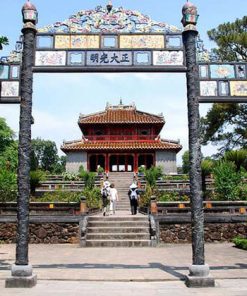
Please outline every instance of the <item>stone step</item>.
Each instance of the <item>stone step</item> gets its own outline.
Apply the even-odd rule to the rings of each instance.
[[[86,237],[86,240],[148,240],[150,239],[150,235],[146,233],[88,233]]]
[[[151,241],[149,240],[86,240],[86,247],[150,247],[151,245]]]
[[[149,227],[149,222],[140,221],[142,222],[134,221],[119,221],[115,220],[117,221],[98,221],[88,222],[88,227],[113,227],[113,226],[121,228],[119,227]]]
[[[101,216],[93,216],[88,219],[89,224],[91,222],[108,222],[106,221],[113,222],[145,222],[149,223],[149,220],[147,216],[118,216],[120,217],[113,216],[109,216],[105,217]]]
[[[87,233],[145,233],[149,234],[149,228],[145,227],[120,227],[122,228],[114,227],[88,227],[87,229]]]

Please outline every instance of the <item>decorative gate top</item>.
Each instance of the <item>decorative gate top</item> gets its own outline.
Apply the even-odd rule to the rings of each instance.
[[[169,25],[165,23],[153,21],[149,16],[144,15],[137,11],[127,10],[121,7],[117,8],[113,7],[109,13],[106,7],[98,6],[93,10],[80,10],[77,14],[73,15],[66,20],[61,22],[57,22],[52,25],[45,26],[45,27],[38,30],[39,33],[50,33],[54,34],[63,33],[73,33],[77,34],[86,33],[181,33],[181,30],[174,26]]]

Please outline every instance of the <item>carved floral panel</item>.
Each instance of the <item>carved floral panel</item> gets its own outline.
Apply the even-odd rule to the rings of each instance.
[[[65,66],[66,62],[66,52],[64,51],[36,51],[35,64],[35,66]]]
[[[19,95],[19,82],[17,81],[2,81],[1,84],[1,97],[18,97]]]
[[[153,51],[153,63],[155,66],[168,65],[183,65],[184,60],[182,51]]]
[[[200,81],[200,95],[203,96],[217,96],[217,81]]]

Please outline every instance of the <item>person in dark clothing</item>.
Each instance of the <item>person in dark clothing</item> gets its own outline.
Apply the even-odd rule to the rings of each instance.
[[[136,215],[137,213],[138,201],[139,197],[139,193],[137,185],[134,183],[133,182],[130,186],[128,193],[129,199],[130,199],[131,213],[132,215]]]

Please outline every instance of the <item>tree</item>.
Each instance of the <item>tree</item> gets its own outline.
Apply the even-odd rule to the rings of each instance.
[[[31,161],[31,170],[35,170],[40,169],[52,172],[53,168],[56,164],[58,160],[57,149],[55,142],[48,140],[43,140],[39,138],[32,140]]]
[[[215,144],[221,145],[218,150],[220,154],[224,154],[225,151],[231,150],[235,148],[247,148],[247,104],[226,104],[228,103],[221,104],[215,103],[205,116],[201,118],[202,145],[206,145],[209,141]]]
[[[245,16],[241,19],[236,19],[236,21],[232,23],[229,22],[221,24],[217,27],[207,32],[209,37],[211,41],[215,41],[218,46],[218,49],[213,49],[213,52],[218,61],[228,62],[233,61],[247,61],[247,16]]]
[[[17,143],[14,139],[14,133],[11,129],[7,124],[4,118],[0,118],[0,201],[16,201],[17,183],[16,172],[18,160]]]
[[[2,50],[3,46],[4,45],[8,45],[9,43],[8,38],[4,36],[0,36],[0,50]]]
[[[182,157],[182,162],[183,160],[182,167],[183,174],[188,174],[190,169],[189,155],[189,151],[185,151]]]
[[[219,152],[222,156],[225,151],[247,147],[247,104],[218,104],[213,104],[213,105],[204,118],[201,118],[202,138],[202,144],[205,145],[209,142],[218,145],[222,145],[219,148]],[[215,29],[208,31],[209,38],[217,44],[218,48],[212,50],[217,60],[226,62],[237,61],[247,61],[247,18],[245,15],[242,19],[238,19],[232,23],[225,23],[220,25]]]
[[[225,153],[224,158],[226,161],[233,162],[235,165],[238,173],[243,167],[247,172],[247,149],[240,149],[242,150],[229,151]]]
[[[11,129],[7,124],[5,119],[1,117],[0,118],[0,153],[4,152],[6,148],[10,146],[10,144],[14,142],[14,133]]]

